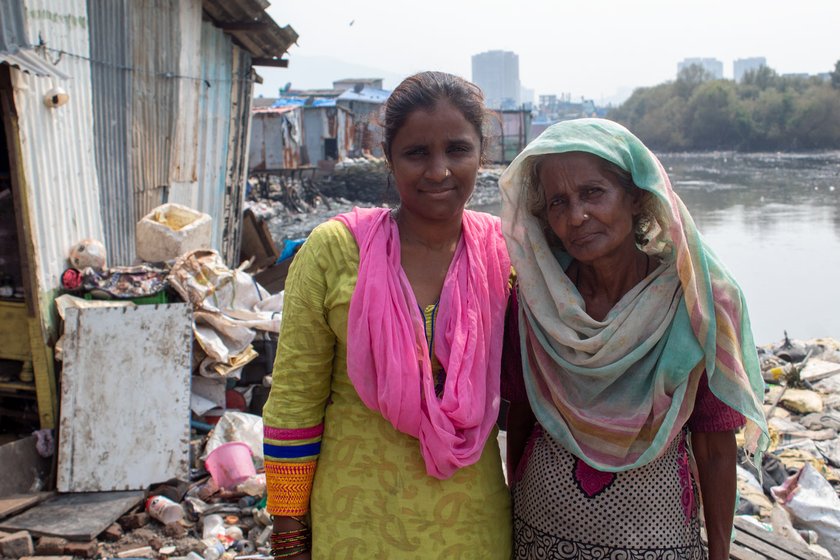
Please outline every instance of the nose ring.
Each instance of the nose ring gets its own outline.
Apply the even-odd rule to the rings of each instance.
[[[583,219],[586,220],[588,220],[590,217],[588,213],[584,213],[583,215]]]
[[[451,171],[447,168],[445,170],[445,177],[449,177],[451,175]]]

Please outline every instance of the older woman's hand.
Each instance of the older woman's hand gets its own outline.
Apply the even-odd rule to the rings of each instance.
[[[696,433],[692,434],[692,448],[697,464],[709,550],[709,560],[726,560],[729,556],[729,552],[735,505],[737,481],[736,466],[737,446],[734,431],[720,432]]]

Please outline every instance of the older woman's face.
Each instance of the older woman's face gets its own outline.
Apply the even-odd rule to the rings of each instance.
[[[634,215],[638,213],[638,201],[619,184],[614,176],[604,170],[601,158],[588,153],[572,152],[550,155],[540,163],[539,178],[546,200],[546,215],[549,225],[562,242],[565,249],[574,259],[587,264],[635,250]]]

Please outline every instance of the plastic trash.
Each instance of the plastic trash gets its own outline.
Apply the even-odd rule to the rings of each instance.
[[[220,515],[214,514],[204,516],[203,525],[202,538],[210,542],[217,539],[225,534],[225,528],[223,519]]]
[[[219,446],[209,453],[205,461],[205,466],[218,486],[224,489],[230,489],[256,474],[255,466],[253,462],[251,449],[246,443],[238,442],[229,442]]]
[[[248,495],[250,497],[259,497],[265,495],[266,491],[266,478],[264,473],[256,474],[239,484],[236,489],[238,491]],[[242,504],[240,499],[240,507],[246,507],[249,505],[253,505],[257,500],[248,504]]]
[[[149,498],[146,504],[146,511],[152,518],[166,525],[181,521],[184,517],[184,511],[181,505],[162,495],[156,495]]]
[[[225,536],[229,539],[235,542],[243,539],[244,537],[242,530],[237,526],[229,526],[225,531]]]
[[[781,485],[771,488],[772,495],[793,517],[798,527],[815,531],[819,537],[819,543],[824,547],[836,558],[840,558],[840,499],[829,482],[807,462],[797,474],[789,478]]]
[[[220,542],[216,541],[206,548],[204,552],[204,556],[205,560],[219,560],[226,551],[225,547]]]

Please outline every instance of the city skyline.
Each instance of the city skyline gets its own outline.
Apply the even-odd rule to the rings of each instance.
[[[291,25],[300,34],[299,45],[289,49],[289,69],[260,68],[265,84],[256,87],[257,94],[276,95],[275,85],[290,82],[297,88],[323,87],[340,78],[383,77],[386,87],[392,88],[403,77],[426,68],[446,71],[471,78],[471,55],[490,50],[508,50],[519,54],[521,85],[539,94],[566,93],[601,101],[627,97],[634,89],[673,80],[677,63],[686,58],[716,58],[724,63],[724,77],[732,79],[733,60],[761,56],[776,72],[817,74],[830,71],[840,56],[840,48],[833,39],[840,34],[840,2],[829,0],[803,0],[797,4],[795,13],[779,0],[744,0],[735,3],[716,0],[673,3],[662,0],[642,0],[631,5],[617,0],[594,0],[582,14],[569,6],[544,0],[529,2],[514,10],[504,3],[491,0],[480,6],[429,0],[418,10],[408,5],[398,11],[382,0],[357,0],[353,2],[330,2],[322,9],[314,10],[303,3],[276,3],[267,9],[278,23]],[[333,76],[323,84],[323,69],[331,66],[374,70],[378,75]]]

